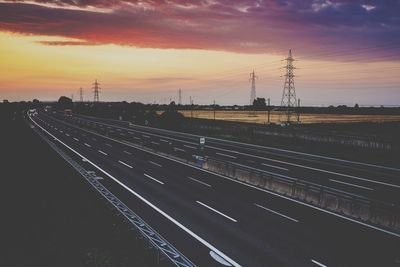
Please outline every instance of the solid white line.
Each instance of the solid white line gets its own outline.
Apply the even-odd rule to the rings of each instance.
[[[275,214],[283,217],[292,221],[297,222],[299,221],[295,219],[288,216],[275,211],[265,207],[256,203],[254,203],[254,205],[260,208],[268,211]]]
[[[86,143],[83,144],[86,145],[84,146],[90,147],[92,146]]]
[[[161,167],[163,166],[159,164],[152,161],[150,161],[148,162],[159,167]]]
[[[217,155],[219,155],[232,158],[236,159],[237,157],[230,155],[222,153],[216,152]]]
[[[211,210],[220,215],[221,215],[226,218],[234,222],[236,222],[238,221],[234,219],[215,209],[199,201],[197,201],[195,202]]]
[[[99,170],[112,179],[121,186],[141,200],[173,223],[187,233],[207,247],[212,250],[231,264],[236,267],[240,267],[240,265],[226,255],[211,244],[193,232],[188,228],[176,220],[168,214],[143,197],[107,172],[92,162],[88,160],[86,161]],[[28,114],[29,118],[40,128],[59,142],[79,156],[83,158],[85,157],[67,145],[46,130],[33,120]],[[109,138],[112,140],[114,139]],[[120,142],[123,144],[125,143]]]
[[[132,155],[132,153],[127,151],[122,151],[127,154]]]
[[[198,149],[196,147],[188,145],[182,145],[185,147],[193,149]]]
[[[118,162],[126,166],[126,167],[133,168],[133,167],[126,163],[122,161],[118,160]]]
[[[108,154],[100,150],[98,150],[98,152],[104,155],[108,155]]]
[[[147,174],[144,174],[145,177],[146,175],[146,177],[155,181],[161,184],[165,184],[164,183],[158,180]]]
[[[289,169],[277,166],[264,163],[261,164],[268,167],[270,167],[282,170],[288,171]]]
[[[363,189],[370,190],[374,190],[374,189],[358,185],[357,185],[350,183],[345,182],[332,179],[330,179],[328,180],[333,182],[347,185],[360,188]]]
[[[213,187],[211,185],[206,183],[194,178],[188,176],[188,178],[196,182],[204,185],[209,187]]]
[[[323,264],[318,262],[318,261],[311,259],[311,262],[321,267],[327,267],[327,266]]]
[[[198,170],[228,180],[232,182],[241,184],[241,185],[252,188],[252,189],[276,196],[277,197],[282,198],[300,205],[308,207],[312,209],[317,210],[323,213],[329,214],[336,217],[361,225],[365,227],[379,231],[396,237],[400,237],[400,234],[362,222],[324,209],[315,206],[283,195],[246,183],[211,171],[202,168],[165,156],[156,153],[136,146],[131,143],[126,142],[110,138],[110,137],[100,135],[100,134],[83,129],[83,130],[106,139],[112,140],[113,141],[133,148],[169,160]],[[40,126],[38,126],[52,136],[54,136],[48,132]],[[38,125],[35,121],[34,124]],[[72,127],[78,127],[77,125]],[[60,142],[57,138],[54,138]]]
[[[72,138],[76,141],[78,141],[80,140],[76,138]]]
[[[111,147],[113,146],[107,143],[104,145]]]

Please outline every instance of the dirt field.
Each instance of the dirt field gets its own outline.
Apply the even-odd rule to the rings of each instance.
[[[362,122],[385,122],[400,121],[400,115],[353,115],[331,114],[301,114],[300,119],[301,123],[339,123]],[[267,112],[261,111],[257,112],[255,116],[254,115],[250,115],[248,111],[216,111],[216,119],[220,120],[235,121],[255,123],[260,123],[262,124],[267,122]],[[193,110],[193,117],[197,118],[210,119],[214,119],[213,110]],[[271,112],[271,122],[278,123],[281,115],[279,112]],[[189,117],[191,116],[191,111],[185,110],[180,111],[184,116]]]

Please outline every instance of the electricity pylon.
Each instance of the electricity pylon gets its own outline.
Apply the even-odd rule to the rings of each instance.
[[[250,101],[250,106],[252,106],[254,101],[256,97],[256,89],[255,80],[258,79],[258,76],[256,76],[254,71],[254,69],[252,73],[250,73],[250,77],[249,81],[251,82],[251,86]]]
[[[285,68],[286,70],[284,88],[281,103],[281,107],[285,112],[280,117],[280,122],[285,122],[289,124],[293,121],[298,119],[296,113],[297,104],[294,81],[294,69],[297,69],[293,65],[294,58],[292,57],[292,53],[290,48],[288,56],[285,60],[287,61]]]
[[[97,78],[93,84],[93,87],[92,87],[94,95],[94,102],[99,102],[99,89],[100,89],[99,85],[100,85],[97,80]]]
[[[79,90],[80,98],[80,102],[83,102],[83,90],[81,87]]]
[[[178,94],[178,105],[182,105],[182,91],[183,90],[179,89]]]

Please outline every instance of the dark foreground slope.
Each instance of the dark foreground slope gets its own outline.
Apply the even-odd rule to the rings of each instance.
[[[43,141],[29,127],[18,115],[16,120],[2,112],[0,138],[1,169],[0,176],[1,206],[0,229],[1,233],[0,266],[102,266],[146,266],[142,241],[137,240],[128,229],[128,225],[98,196],[96,192]]]

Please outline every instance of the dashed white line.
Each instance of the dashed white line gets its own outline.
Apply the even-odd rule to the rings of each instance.
[[[108,154],[100,150],[98,150],[98,152],[104,155],[108,155]]]
[[[189,177],[188,178],[196,182],[209,187],[213,187],[211,185],[201,181],[192,177],[187,176]]]
[[[174,147],[174,150],[183,152],[187,152],[185,150],[178,148]]]
[[[164,183],[158,180],[147,174],[144,174],[144,176],[157,182],[161,184],[165,184]]]
[[[261,164],[264,166],[265,166],[278,169],[286,171],[290,170],[289,169],[277,166],[264,163]]]
[[[67,132],[65,135],[69,137],[70,136]]]
[[[327,266],[315,260],[311,259],[311,262],[321,267],[327,267]]]
[[[72,138],[76,141],[78,141],[80,140],[76,138]]]
[[[290,220],[296,222],[297,222],[299,221],[295,219],[288,216],[275,211],[265,207],[258,204],[254,203],[254,205],[260,208],[268,211],[275,214]]]
[[[355,187],[367,190],[369,190],[373,191],[374,189],[358,185],[357,185],[350,183],[345,182],[332,179],[330,179],[328,180],[336,183],[344,184],[346,185]]]
[[[86,143],[83,144],[86,145],[84,146],[90,147],[92,146]]]
[[[150,136],[146,135],[141,135],[145,138],[152,138]]]
[[[236,222],[238,221],[229,216],[209,206],[199,201],[197,201],[195,202],[209,209],[222,216],[234,222]]]
[[[127,151],[122,151],[125,153],[129,155],[132,155],[132,153]]]
[[[193,149],[198,149],[196,147],[188,145],[182,145],[185,147]]]
[[[155,145],[159,145],[159,143],[157,142],[152,141],[151,143]]]
[[[119,160],[118,162],[126,166],[127,167],[132,169],[133,167],[130,165],[124,162]]]
[[[162,142],[170,143],[168,142],[170,141],[163,139],[158,139]]]
[[[104,145],[111,147],[113,146],[107,143]]]
[[[222,153],[216,152],[217,155],[219,155],[227,157],[236,159],[237,157],[230,155]]]
[[[141,138],[136,137],[132,137],[137,140],[141,140]]]
[[[152,161],[150,161],[148,162],[156,166],[161,167],[162,167],[162,165]]]

